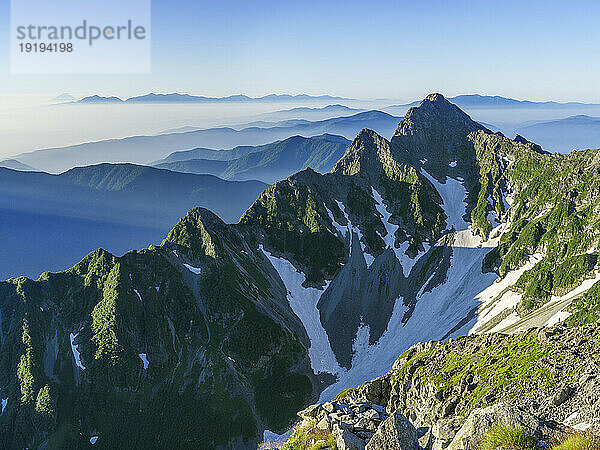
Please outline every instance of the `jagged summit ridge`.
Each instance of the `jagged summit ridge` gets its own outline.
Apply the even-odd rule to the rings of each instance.
[[[428,95],[417,107],[413,107],[408,110],[405,117],[399,125],[394,135],[406,135],[416,131],[428,128],[435,125],[456,126],[474,131],[481,129],[486,130],[484,126],[472,120],[469,115],[462,110],[457,106],[450,102],[441,94],[437,93],[433,93]]]
[[[484,126],[472,120],[469,115],[447,100],[440,94],[429,94],[418,107],[410,108],[398,126],[391,140],[391,144],[397,150],[398,154],[403,154],[414,165],[418,166],[418,162],[424,160],[446,165],[459,159],[470,160],[474,159],[474,153],[467,143],[467,137],[472,133],[480,131],[491,134]]]
[[[469,115],[462,110],[457,106],[447,100],[442,94],[436,93],[427,96],[417,107],[413,107],[408,110],[403,121],[399,125],[394,135],[402,134],[403,127],[415,122],[439,122],[460,124],[474,131],[478,129],[484,129],[486,128],[471,119]]]
[[[383,165],[383,167],[395,165],[396,161],[393,155],[389,141],[372,130],[367,129],[363,129],[347,149],[344,155],[335,165],[332,172],[347,175],[353,175],[357,174],[366,175],[370,173],[378,173]]]

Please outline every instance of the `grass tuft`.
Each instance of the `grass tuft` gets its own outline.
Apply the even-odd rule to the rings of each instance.
[[[335,440],[332,434],[327,430],[322,430],[314,427],[317,422],[313,420],[305,426],[297,427],[287,442],[283,445],[282,450],[320,450],[323,448],[328,448],[332,450],[336,450],[337,448]]]
[[[579,435],[575,435],[570,437],[559,445],[554,447],[553,446],[553,450],[600,450],[600,441]]]
[[[357,388],[348,388],[340,392],[335,396],[334,400],[337,401],[342,401],[348,396],[351,394],[355,393],[357,390]]]
[[[499,448],[508,449],[533,450],[536,449],[536,440],[523,429],[519,427],[504,425],[495,425],[486,435],[479,449],[480,450],[494,450]]]

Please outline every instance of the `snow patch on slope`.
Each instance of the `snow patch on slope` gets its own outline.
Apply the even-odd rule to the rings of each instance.
[[[517,306],[521,299],[522,295],[511,290],[509,288],[514,285],[524,272],[534,267],[542,258],[542,254],[533,254],[523,266],[506,274],[504,278],[498,280],[480,293],[478,297],[481,302],[478,312],[478,318],[470,333],[477,333],[485,324],[504,311],[513,309]],[[489,330],[491,332],[498,331],[514,321],[518,315],[511,313],[493,328]]]
[[[322,373],[326,372],[336,375],[344,373],[345,369],[341,368],[333,352],[326,332],[321,323],[319,310],[317,304],[324,290],[303,287],[302,283],[306,280],[304,274],[299,272],[288,260],[270,255],[260,244],[259,249],[264,253],[278,273],[286,288],[288,301],[293,311],[300,319],[310,339],[309,356],[314,373]]]
[[[361,248],[368,268],[371,266],[375,259],[372,255],[365,251],[366,246],[363,242],[363,235],[358,226],[355,226],[351,221],[346,211],[343,203],[336,200],[338,206],[342,212],[347,222],[347,230],[350,234],[350,251],[352,251],[352,244],[353,234],[357,234]]]
[[[571,315],[571,313],[567,311],[563,310],[559,311],[550,318],[545,324],[546,327],[552,326],[558,323],[563,321]]]
[[[387,248],[391,248],[394,252],[396,258],[400,263],[403,269],[403,274],[407,277],[415,264],[418,260],[421,254],[416,255],[414,259],[405,254],[410,244],[408,241],[401,243],[397,249],[395,246],[395,234],[400,226],[389,222],[392,215],[387,209],[380,194],[372,187],[372,194],[374,199],[375,199],[377,211],[381,214],[383,223],[385,227],[387,234],[382,237]]]
[[[353,366],[355,361],[360,359],[363,353],[368,350],[370,337],[370,329],[369,325],[364,324],[361,317],[361,322],[357,330],[356,336],[352,346],[353,350],[352,364]]]
[[[512,190],[508,193],[502,193],[502,199],[504,210],[504,211],[508,211],[508,210],[512,205],[514,201],[515,194],[514,190]]]
[[[184,262],[184,266],[191,272],[198,275],[201,274],[201,268],[194,267],[185,263]]]
[[[143,300],[140,294],[137,290],[138,289],[133,289],[135,293],[139,299],[140,303],[143,304]]]
[[[565,319],[571,314],[567,309],[574,299],[588,290],[597,282],[600,281],[600,273],[595,273],[593,278],[586,279],[579,284],[576,288],[561,296],[553,295],[549,301],[541,307],[531,312],[522,318],[515,313],[510,316],[511,321],[507,320],[502,322],[491,331],[500,331],[504,333],[513,333],[526,330],[534,327],[551,326]]]
[[[483,274],[481,270],[483,258],[490,251],[489,247],[497,245],[497,240],[487,242],[483,245],[480,238],[473,235],[470,230],[465,230],[461,233],[456,233],[452,249],[452,255],[445,282],[425,292],[422,288],[411,316],[404,324],[405,313],[410,310],[401,297],[396,300],[391,317],[386,330],[376,343],[360,350],[354,357],[351,369],[341,375],[337,382],[325,389],[320,397],[320,402],[328,401],[343,389],[359,385],[366,380],[375,378],[387,372],[401,353],[418,342],[441,339],[465,334],[472,327],[476,317],[461,326],[459,325],[480,303],[479,295],[498,278],[494,273]],[[357,336],[359,342],[364,339]]]
[[[149,362],[147,358],[147,354],[145,353],[139,353],[138,357],[139,356],[143,364],[143,369],[145,370],[148,368],[149,364]]]
[[[339,234],[340,237],[343,238],[345,237],[347,230],[347,228],[340,224],[336,221],[332,212],[325,204],[324,206],[331,220],[333,225]]]
[[[462,179],[458,177],[461,181],[448,177],[446,178],[446,182],[442,184],[429,174],[426,170],[421,169],[421,173],[432,183],[442,198],[445,212],[447,216],[447,228],[450,229],[454,228],[457,231],[466,230],[469,224],[463,218],[466,212],[467,203],[465,201],[467,193],[462,183]]]
[[[80,369],[84,370],[86,369],[84,365],[82,364],[81,355],[79,350],[79,346],[74,343],[75,338],[77,337],[79,333],[74,334],[70,332],[70,343],[74,359],[76,364]]]
[[[1,400],[1,408],[0,415],[2,415],[3,414],[8,402],[8,398]]]

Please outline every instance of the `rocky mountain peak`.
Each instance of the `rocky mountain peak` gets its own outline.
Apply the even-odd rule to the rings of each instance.
[[[484,126],[472,120],[469,115],[447,100],[440,94],[435,93],[429,95],[416,107],[410,108],[402,121],[398,126],[391,140],[391,145],[394,153],[400,155],[410,164],[416,167],[424,165],[426,170],[436,178],[442,180],[448,175],[465,177],[467,168],[473,166],[475,157],[473,146],[469,139],[471,133],[481,131],[492,134]],[[448,167],[455,168],[450,175]]]
[[[428,95],[418,106],[409,109],[404,118],[397,128],[392,139],[403,136],[417,136],[421,134],[425,134],[429,135],[434,132],[458,132],[462,134],[480,130],[485,130],[485,127],[472,120],[467,114],[458,107],[447,100],[441,94],[436,93]]]
[[[541,146],[530,141],[518,134],[517,133],[513,141],[519,143],[526,145],[531,145],[532,149],[538,153],[542,154],[546,154],[549,152],[544,151]]]
[[[346,175],[352,175],[359,174],[367,175],[379,172],[383,166],[395,163],[391,151],[390,142],[373,131],[368,129],[363,129],[354,140],[346,151],[344,156],[337,162],[332,171],[334,173],[338,173]]]
[[[424,101],[439,102],[448,102],[442,94],[438,93],[434,93],[427,95],[424,100]]]
[[[218,255],[217,242],[210,234],[218,234],[222,236],[226,235],[228,231],[226,225],[220,218],[210,211],[201,207],[190,210],[176,225],[169,233],[165,241],[182,247],[190,256],[195,257],[208,256],[216,259]]]

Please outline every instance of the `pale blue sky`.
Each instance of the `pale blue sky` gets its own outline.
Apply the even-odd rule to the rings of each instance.
[[[58,94],[66,91],[78,96],[94,93],[128,96],[149,92],[184,92],[217,96],[243,93],[254,96],[275,92],[329,94],[360,98],[414,99],[434,90],[450,95],[461,93],[499,94],[518,98],[591,101],[600,102],[599,76],[600,72],[600,3],[593,1],[382,1],[237,1],[212,2],[152,0],[152,74],[141,75],[11,75],[8,54],[9,28],[9,1],[1,0],[0,41],[4,44],[0,53],[0,94]]]

